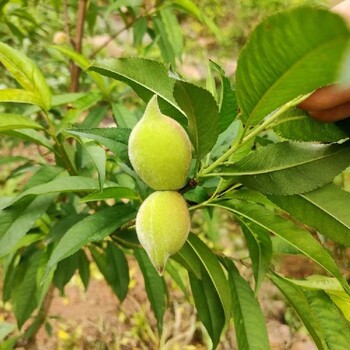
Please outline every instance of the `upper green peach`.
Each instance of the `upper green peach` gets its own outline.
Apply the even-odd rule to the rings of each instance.
[[[143,116],[132,131],[129,140],[129,157],[132,165],[139,176],[147,185],[156,190],[175,190],[179,189],[185,185],[188,176],[191,160],[191,144],[187,134],[180,124],[173,119],[162,114],[157,103],[157,96],[155,95],[149,102]]]

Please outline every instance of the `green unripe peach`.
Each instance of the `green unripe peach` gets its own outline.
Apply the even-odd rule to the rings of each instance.
[[[191,144],[186,132],[178,122],[173,119],[162,114],[157,103],[157,94],[149,102],[143,116],[132,131],[129,140],[129,157],[132,165],[139,176],[147,185],[156,190],[177,190],[184,186],[187,178],[191,161]]]
[[[147,253],[154,266],[160,274],[162,274],[168,258],[177,252],[182,247],[186,240],[190,229],[190,217],[188,208],[184,199],[180,193],[173,191],[157,191],[153,193],[144,201],[139,209],[136,219],[136,230],[139,241]]]

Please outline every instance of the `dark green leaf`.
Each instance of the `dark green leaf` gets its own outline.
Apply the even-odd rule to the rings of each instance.
[[[240,176],[241,180],[246,186],[266,194],[283,195],[297,194],[307,192],[330,183],[335,177],[350,165],[350,142],[346,142],[342,144],[323,145],[319,144],[283,142],[264,147],[252,153],[234,165],[223,169],[222,176]]]
[[[350,295],[350,288],[347,282],[340,272],[337,265],[327,250],[322,247],[314,237],[307,231],[294,224],[290,221],[276,215],[272,212],[257,204],[242,201],[230,200],[232,201],[223,202],[215,205],[226,209],[233,212],[237,216],[249,221],[265,229],[282,238],[314,261],[339,280],[345,291]]]
[[[163,328],[163,321],[166,304],[166,294],[167,292],[165,283],[162,276],[161,278],[158,273],[149,259],[147,255],[143,249],[135,249],[134,253],[139,265],[144,278],[145,286],[148,298],[151,304],[152,309],[156,317],[157,322],[158,332],[161,336]]]
[[[94,128],[90,129],[71,129],[67,131],[74,135],[87,138],[92,139],[100,143],[108,148],[124,162],[128,165],[131,165],[128,156],[128,141],[131,130],[130,129],[112,128]]]
[[[238,103],[243,112],[245,122],[249,124],[256,124],[277,108],[300,95],[307,94],[320,87],[335,82],[349,38],[349,30],[344,20],[337,15],[321,8],[300,7],[270,16],[256,27],[241,54],[238,61],[237,72],[237,93]]]
[[[135,214],[133,209],[124,205],[119,205],[105,209],[104,209],[83,219],[69,229],[59,242],[53,251],[47,265],[47,271],[54,267],[61,260],[73,254],[89,242],[100,241],[113,232],[122,225],[134,218]]]
[[[334,184],[330,184],[314,191],[303,194],[291,196],[268,196],[272,201],[303,223],[313,227],[319,231],[320,233],[336,242],[350,247],[350,217],[349,212],[350,198],[350,194],[344,191]]]
[[[348,135],[333,123],[326,123],[317,121],[313,119],[304,111],[298,108],[292,108],[280,117],[273,128],[276,133],[286,139],[298,141],[312,142],[316,141],[321,142],[336,142],[348,137],[346,136]]]
[[[228,271],[232,297],[232,310],[238,346],[238,349],[247,350],[263,350],[270,349],[269,341],[264,317],[258,301],[254,296],[254,294],[247,281],[242,278],[233,262],[227,259],[225,259],[227,272]]]
[[[79,260],[78,264],[79,274],[83,284],[85,288],[85,290],[87,290],[90,279],[90,262],[85,253],[84,250],[79,250]]]
[[[174,96],[178,104],[185,113],[188,119],[188,123],[189,135],[197,154],[197,159],[200,159],[208,153],[216,143],[219,133],[219,120],[218,107],[213,96],[206,90],[197,86],[181,81],[177,81],[174,88]]]
[[[32,227],[35,222],[39,218],[45,213],[49,206],[53,201],[56,195],[43,195],[37,197],[22,211],[21,211],[19,216],[12,222],[10,226],[6,227],[3,226],[4,231],[0,230],[0,257],[2,257],[10,252]]]

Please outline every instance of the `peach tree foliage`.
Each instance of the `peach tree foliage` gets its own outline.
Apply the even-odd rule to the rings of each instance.
[[[116,84],[126,84],[137,94],[143,110],[152,96],[157,95],[162,113],[176,120],[186,130],[192,145],[193,159],[187,184],[180,190],[193,214],[195,210],[206,212],[218,208],[232,213],[240,226],[248,247],[254,281],[250,284],[241,275],[233,258],[208,248],[209,237],[201,238],[191,232],[183,247],[169,259],[164,274],[183,287],[179,266],[187,272],[194,303],[200,318],[216,349],[232,318],[239,349],[269,349],[265,321],[256,295],[264,280],[269,279],[277,286],[300,318],[319,349],[346,349],[350,340],[350,287],[332,255],[323,244],[326,239],[344,247],[350,246],[350,195],[332,181],[350,165],[349,123],[322,124],[312,120],[295,106],[316,88],[338,81],[340,71],[344,82],[350,81],[344,67],[350,35],[349,29],[340,17],[322,9],[301,7],[270,16],[255,28],[239,57],[235,79],[230,80],[218,64],[211,61],[207,89],[187,81],[161,62],[141,58],[120,58],[91,62],[83,56],[61,47],[56,49],[76,62],[94,82],[94,89],[85,93],[66,95],[54,94],[36,62],[10,46],[0,42],[0,62],[16,82],[18,87],[0,90],[0,102],[9,102],[6,113],[0,113],[0,133],[40,146],[55,159],[53,163],[42,157],[38,163],[23,162],[22,158],[4,157],[0,163],[22,162],[16,171],[32,170],[33,174],[14,196],[0,198],[0,256],[4,275],[2,299],[11,303],[20,330],[28,337],[36,326],[35,321],[28,330],[22,328],[27,319],[41,317],[46,294],[53,286],[62,291],[77,270],[85,287],[89,284],[91,258],[95,263],[121,303],[127,295],[129,282],[128,255],[134,255],[144,277],[147,294],[161,335],[167,300],[167,288],[163,276],[159,276],[137,239],[135,231],[135,216],[142,202],[152,191],[135,173],[128,157],[128,138],[141,113],[118,104],[112,88]],[[300,280],[279,274],[271,263],[273,256],[295,254],[307,256],[324,270],[323,275]],[[108,110],[113,110],[114,125],[110,127],[99,126]],[[13,113],[11,107],[19,103],[30,104],[21,114]],[[5,336],[13,331],[0,323]],[[10,338],[6,341],[9,347],[16,341]],[[85,119],[78,118],[86,110]],[[70,102],[72,109],[63,108]],[[312,234],[311,226],[319,235]]]

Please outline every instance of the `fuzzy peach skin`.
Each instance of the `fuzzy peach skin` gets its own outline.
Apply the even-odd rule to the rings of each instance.
[[[189,211],[186,202],[180,193],[173,191],[156,191],[146,198],[139,209],[136,219],[136,230],[139,241],[147,253],[154,266],[161,275],[164,271],[165,265],[169,257],[177,252],[183,245],[187,239],[191,224]]]
[[[336,85],[329,85],[331,86],[324,87],[317,90],[309,97],[297,106],[302,109],[307,110],[310,116],[317,120],[325,122],[335,122],[350,117],[350,87],[343,87]],[[350,0],[345,0],[340,3],[331,10],[341,15],[350,25]]]
[[[179,189],[185,185],[188,175],[192,157],[191,150],[191,144],[187,134],[180,124],[173,119],[162,114],[157,103],[157,96],[155,95],[149,102],[142,118],[132,130],[129,140],[129,157],[132,165],[139,176],[147,185],[156,190],[175,190]]]

